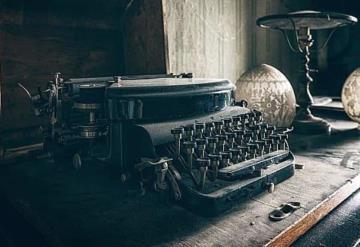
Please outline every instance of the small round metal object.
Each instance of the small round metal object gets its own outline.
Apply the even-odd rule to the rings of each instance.
[[[218,142],[218,138],[214,137],[207,137],[208,144],[209,143],[217,143]]]
[[[80,169],[82,165],[82,161],[81,157],[79,153],[75,153],[73,156],[72,161],[73,167],[76,169]]]
[[[227,136],[225,135],[216,135],[216,137],[217,137],[219,141],[226,141],[227,140]]]
[[[240,115],[236,116],[233,116],[232,119],[234,122],[239,122],[241,119]]]
[[[171,129],[171,134],[180,134],[184,133],[184,128],[182,127],[179,127]]]
[[[210,159],[206,158],[199,158],[196,160],[199,167],[206,167],[210,165]]]
[[[302,164],[300,164],[296,163],[295,165],[295,169],[304,169],[304,165]]]
[[[275,189],[275,184],[273,183],[269,183],[268,186],[268,191],[269,193],[273,193]]]
[[[232,155],[228,152],[221,152],[219,153],[221,157],[221,159],[230,159],[230,155]]]
[[[216,161],[220,160],[221,156],[218,154],[209,154],[208,156],[211,161]]]
[[[202,138],[199,138],[195,140],[196,144],[199,145],[206,145],[206,139]]]
[[[121,182],[124,183],[126,182],[127,178],[126,174],[121,174],[120,179]]]
[[[194,130],[194,125],[192,124],[190,125],[188,125],[184,126],[184,130],[186,131],[190,131]]]
[[[196,123],[195,125],[195,129],[201,130],[205,128],[205,124],[203,123]]]
[[[189,141],[187,141],[183,143],[184,147],[187,148],[194,148],[195,146],[195,142]]]
[[[210,129],[214,127],[214,123],[212,122],[207,122],[205,125],[206,129]]]

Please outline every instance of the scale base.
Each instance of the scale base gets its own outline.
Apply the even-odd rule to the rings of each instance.
[[[304,134],[330,134],[331,132],[331,125],[325,120],[321,118],[313,116],[310,112],[309,114],[303,115],[305,114],[300,114],[296,116],[294,122],[293,121],[294,131],[295,133]]]

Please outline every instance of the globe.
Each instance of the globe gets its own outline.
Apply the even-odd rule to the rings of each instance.
[[[290,127],[295,116],[296,112],[296,101],[294,92],[292,87],[286,76],[277,69],[272,66],[266,64],[262,64],[245,72],[238,80],[236,84],[235,100],[238,102],[244,100],[248,102],[248,108],[253,109],[260,110],[263,114],[263,118],[266,123],[274,125],[278,127]]]
[[[348,116],[353,120],[358,123],[360,123],[360,68],[357,68],[356,70],[352,72],[346,80],[342,90],[342,96],[341,94],[342,103],[344,107],[344,109]],[[360,129],[360,124],[359,127]]]

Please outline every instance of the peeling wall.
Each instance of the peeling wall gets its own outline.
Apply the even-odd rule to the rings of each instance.
[[[257,64],[266,63],[273,65],[289,76],[292,69],[288,64],[289,51],[284,39],[278,32],[262,29],[256,26],[256,19],[264,15],[288,12],[281,0],[163,0],[165,30],[168,42],[168,71],[173,73],[192,72],[198,77],[216,77],[227,78],[235,82],[243,72]]]

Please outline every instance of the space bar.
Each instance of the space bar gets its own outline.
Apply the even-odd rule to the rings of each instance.
[[[289,150],[278,150],[253,159],[244,161],[239,163],[222,168],[219,171],[219,178],[226,180],[231,180],[236,179],[245,175],[248,175],[253,173],[254,171],[262,169],[271,164],[277,163],[281,161],[286,158],[289,154]]]

